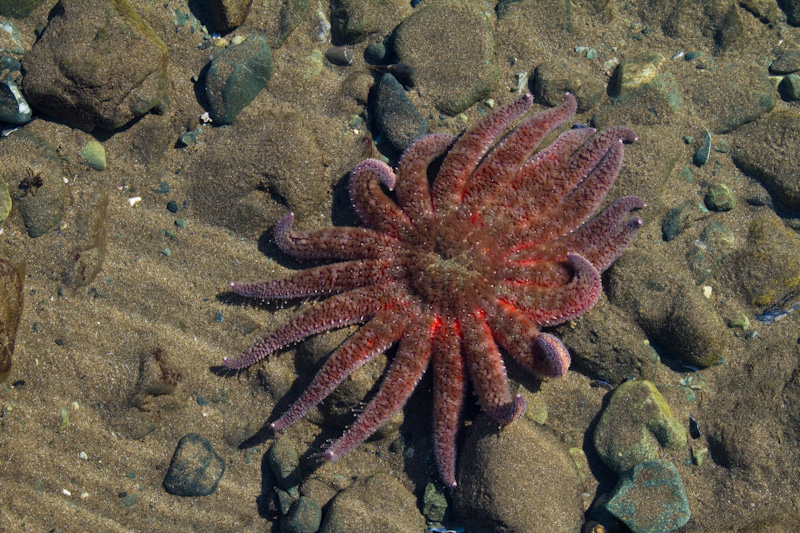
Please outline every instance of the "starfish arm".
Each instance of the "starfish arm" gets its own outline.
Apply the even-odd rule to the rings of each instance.
[[[485,314],[482,310],[478,309],[471,312],[463,313],[461,320],[463,332],[463,340],[462,347],[473,387],[481,406],[493,419],[502,424],[507,424],[517,419],[524,413],[525,403],[521,396],[512,399],[502,358],[485,318]]]
[[[495,147],[487,155],[466,183],[464,194],[464,210],[471,212],[481,207],[493,197],[512,177],[516,175],[521,167],[532,155],[545,135],[573,116],[577,108],[577,102],[570,93],[566,93],[564,102],[559,106],[536,114],[523,122],[514,129]]]
[[[242,296],[264,299],[282,299],[343,292],[356,288],[394,280],[402,274],[395,261],[388,259],[346,261],[298,271],[287,277],[278,280],[251,282],[231,282],[232,291]]]
[[[573,272],[571,281],[564,285],[556,287],[541,288],[524,284],[502,282],[499,297],[510,301],[528,317],[534,324],[548,326],[556,325],[581,315],[593,307],[599,297],[602,287],[600,274],[594,266],[586,259],[578,254],[569,253],[567,259]]]
[[[533,100],[531,94],[525,94],[513,103],[498,110],[486,116],[474,126],[466,131],[453,146],[449,151],[441,167],[433,186],[432,196],[434,209],[442,212],[443,217],[460,203],[466,181],[484,155],[501,133],[530,108]]]
[[[497,343],[517,361],[522,366],[535,375],[542,377],[559,377],[565,375],[570,365],[571,359],[565,346],[555,337],[549,334],[541,333],[535,325],[508,301],[497,299],[487,311],[487,322]]]
[[[412,233],[413,229],[408,218],[396,203],[385,194],[381,188],[381,184],[387,187],[390,191],[394,189],[395,177],[393,170],[384,162],[373,159],[368,159],[358,164],[351,173],[349,184],[349,190],[351,201],[357,213],[364,223],[378,231],[399,238]]]
[[[431,355],[431,319],[423,317],[414,321],[408,328],[401,339],[395,356],[377,394],[368,404],[354,423],[341,438],[331,444],[324,453],[326,459],[333,461],[347,453],[363,442],[397,412],[403,407],[421,379],[428,365]]]
[[[384,351],[398,340],[403,333],[408,317],[399,304],[391,308],[382,310],[343,343],[327,360],[298,400],[277,420],[271,424],[272,430],[279,431],[292,425],[323,400],[346,378],[356,370]]]
[[[466,394],[467,375],[460,349],[460,338],[452,322],[443,323],[439,317],[438,328],[434,334],[433,357],[433,429],[434,451],[437,465],[442,481],[451,488],[456,486],[455,473],[457,450],[457,435]]]
[[[564,132],[552,143],[533,156],[507,184],[493,205],[498,221],[517,223],[527,220],[541,211],[568,192],[563,180],[563,172],[573,153],[594,135],[594,128],[577,128]]]
[[[643,224],[643,220],[637,216],[630,219],[625,223],[619,226],[617,231],[613,233],[603,242],[599,243],[586,251],[585,254],[588,260],[602,273],[614,262],[631,243],[636,234]]]
[[[275,229],[275,240],[281,250],[294,257],[307,259],[316,258],[343,259],[360,259],[380,257],[392,252],[398,240],[388,235],[371,229],[358,227],[340,227],[326,228],[313,231],[300,231],[292,229],[294,218],[293,213],[289,213],[280,220]]]
[[[446,152],[455,142],[456,137],[448,134],[430,134],[419,138],[405,150],[398,164],[395,192],[399,205],[418,229],[427,221],[431,219],[433,212],[431,201],[430,188],[427,174],[428,168],[432,162]]]
[[[223,358],[223,366],[232,369],[240,369],[250,366],[280,348],[314,334],[340,327],[361,322],[374,315],[387,305],[392,296],[396,296],[396,289],[385,286],[371,286],[336,295],[311,307],[279,328],[272,334],[260,340],[236,358]]]

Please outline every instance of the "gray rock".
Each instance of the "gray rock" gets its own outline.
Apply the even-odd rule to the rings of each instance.
[[[326,512],[320,533],[373,533],[377,532],[410,533],[419,533],[425,529],[425,520],[417,508],[415,496],[395,478],[387,474],[377,474],[369,477],[359,479],[347,489],[338,494],[331,502]]]
[[[800,51],[796,50],[788,50],[782,52],[770,65],[769,69],[772,74],[789,74],[800,70]]]
[[[533,93],[538,101],[552,107],[559,105],[563,102],[565,93],[569,92],[574,95],[578,103],[578,111],[583,112],[593,108],[599,103],[605,94],[605,85],[597,77],[590,74],[585,70],[574,65],[564,65],[560,63],[544,63],[536,68],[535,72]]]
[[[415,140],[428,132],[428,124],[407,96],[403,88],[393,75],[386,73],[380,79],[374,98],[374,110],[376,126],[394,150],[402,152]]]
[[[670,265],[668,259],[662,256],[657,257],[639,252],[629,251],[618,259],[608,278],[606,288],[610,301],[624,309],[633,316],[649,337],[691,365],[705,367],[715,364],[725,352],[727,345],[727,328],[709,301],[702,293],[685,270],[676,265]]]
[[[88,131],[96,127],[113,130],[148,112],[164,102],[167,88],[166,68],[168,55],[166,46],[154,31],[125,0],[112,2],[105,0],[61,0],[41,37],[22,60],[26,73],[23,79],[23,92],[33,108]]]
[[[484,414],[471,426],[459,458],[457,478],[458,485],[453,494],[454,509],[469,533],[530,532],[539,531],[545,523],[548,530],[578,533],[583,522],[583,505],[581,497],[581,485],[577,468],[563,443],[547,429],[522,418],[499,430],[496,423]]]
[[[275,477],[277,485],[282,489],[288,491],[293,489],[297,490],[302,480],[297,450],[292,440],[285,436],[275,441],[268,450],[267,457],[270,467]]]
[[[225,464],[221,457],[215,452],[208,441],[198,434],[190,433],[181,438],[172,459],[164,481],[164,488],[168,493],[180,496],[202,496],[214,493],[225,470]]]
[[[20,55],[24,53],[21,35],[14,24],[10,21],[6,20],[0,20],[0,55],[4,55],[11,54]]]
[[[741,128],[734,134],[732,140],[733,148],[732,155],[734,163],[746,174],[758,180],[781,201],[795,209],[800,209],[800,181],[797,177],[800,173],[800,116],[796,111],[779,111]]]
[[[455,115],[465,110],[482,98],[486,97],[496,87],[499,80],[492,25],[494,16],[493,11],[485,11],[482,5],[470,0],[441,0],[424,3],[396,29],[394,48],[399,60],[415,69],[412,78],[416,86],[423,87],[437,109],[446,114]]]
[[[281,533],[316,533],[319,529],[321,523],[322,513],[320,506],[312,499],[307,497],[301,496],[292,504],[286,517],[281,520],[280,525],[280,529]]]
[[[6,74],[0,77],[0,122],[7,122],[13,124],[23,124],[29,122],[32,117],[32,111],[16,82],[12,79],[10,75]]]
[[[265,37],[252,35],[239,44],[229,46],[213,59],[205,77],[205,94],[210,106],[210,112],[214,121],[221,124],[232,124],[240,112],[251,103],[268,82],[272,74],[272,54]]]
[[[411,2],[403,0],[332,0],[330,4],[332,29],[336,42],[349,43],[363,42],[370,34],[382,35],[390,33],[393,28],[412,13]]]

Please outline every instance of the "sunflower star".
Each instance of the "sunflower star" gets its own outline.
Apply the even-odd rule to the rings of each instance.
[[[293,257],[334,259],[340,261],[301,271],[281,280],[230,284],[234,293],[267,300],[334,294],[280,327],[236,358],[223,360],[231,370],[247,367],[286,345],[323,331],[361,322],[363,326],[332,353],[299,399],[271,426],[276,432],[293,424],[333,391],[347,376],[395,343],[399,345],[380,388],[352,426],[323,452],[326,458],[334,461],[363,442],[404,405],[429,365],[433,367],[434,452],[441,479],[449,486],[455,486],[456,438],[468,380],[484,410],[502,425],[516,420],[526,409],[523,398],[511,395],[500,348],[526,369],[541,377],[563,376],[571,359],[562,341],[538,328],[559,324],[583,314],[595,304],[602,289],[600,275],[630,243],[643,221],[628,214],[646,204],[637,196],[623,197],[587,223],[604,199],[623,163],[623,141],[632,142],[638,137],[628,128],[616,127],[597,133],[592,127],[566,130],[550,145],[534,154],[543,136],[575,114],[577,101],[568,93],[562,105],[530,116],[501,139],[502,134],[533,105],[530,93],[488,115],[458,138],[443,134],[425,135],[403,153],[396,170],[373,158],[359,163],[351,173],[349,192],[354,208],[366,227],[334,227],[312,231],[295,231],[291,212],[275,228],[278,247]],[[429,182],[428,168],[444,155],[433,182]],[[383,190],[394,191],[394,200]]]

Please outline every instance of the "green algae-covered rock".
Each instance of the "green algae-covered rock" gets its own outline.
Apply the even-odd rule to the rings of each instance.
[[[86,164],[91,168],[95,170],[101,171],[105,170],[107,165],[106,160],[105,147],[98,141],[92,138],[84,147],[79,154],[86,160]]]
[[[687,440],[685,431],[672,414],[671,409],[655,386],[651,382],[643,380],[623,383],[614,391],[608,404],[603,411],[594,433],[594,444],[598,453],[605,463],[619,474],[625,473],[641,462],[659,458],[662,454],[662,449],[676,451],[685,447]]]
[[[284,436],[273,443],[267,453],[267,457],[271,470],[275,476],[277,485],[282,489],[287,491],[296,490],[302,481],[301,476],[298,453],[296,448],[292,440]]]
[[[684,485],[674,465],[666,460],[655,459],[640,463],[631,471],[621,477],[610,500],[604,505],[607,510],[622,521],[635,533],[664,533],[676,530],[687,523],[691,515]]]
[[[229,46],[213,59],[206,75],[205,94],[209,102],[211,115],[214,121],[221,124],[232,124],[240,112],[253,101],[272,76],[272,54],[264,36],[252,35],[239,44]]]

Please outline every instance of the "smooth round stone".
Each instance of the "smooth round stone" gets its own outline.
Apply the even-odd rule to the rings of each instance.
[[[0,78],[0,122],[5,122],[13,124],[24,124],[30,121],[32,117],[32,111],[17,84],[7,75]]]
[[[730,188],[723,184],[712,184],[705,195],[704,202],[707,208],[712,211],[729,211],[735,208],[736,204],[736,200]]]
[[[302,496],[292,504],[286,517],[281,520],[280,527],[281,533],[316,533],[320,527],[322,516],[322,512],[320,507],[313,499]]]
[[[105,150],[102,144],[96,140],[91,139],[80,152],[81,156],[85,159],[88,166],[95,170],[102,171],[106,169],[107,164]]]
[[[277,485],[282,489],[288,491],[292,489],[296,489],[300,484],[302,480],[300,470],[298,452],[292,440],[284,436],[273,443],[267,453],[267,459],[271,469],[276,479]]]
[[[181,438],[174,454],[164,481],[164,488],[168,493],[180,496],[202,496],[214,493],[225,470],[225,464],[221,457],[215,452],[208,441],[198,434],[190,433]]]

